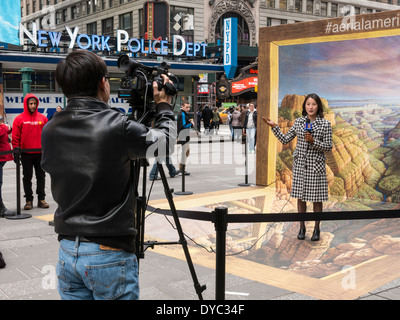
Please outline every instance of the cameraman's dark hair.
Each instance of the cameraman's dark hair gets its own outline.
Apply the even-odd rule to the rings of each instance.
[[[63,92],[67,98],[75,96],[87,96],[96,97],[98,91],[99,83],[103,77],[107,75],[107,68],[105,62],[99,56],[92,52],[84,50],[77,50],[68,54],[65,60],[60,61],[56,69],[55,76],[56,80],[62,89]]]
[[[313,93],[309,94],[308,94],[305,99],[302,106],[302,115],[305,116],[307,115],[306,108],[305,108],[307,100],[310,98],[314,99],[316,102],[318,107],[317,112],[317,116],[324,118],[323,108],[323,104],[320,98],[317,94]]]

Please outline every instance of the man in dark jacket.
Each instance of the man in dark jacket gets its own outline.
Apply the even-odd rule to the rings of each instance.
[[[110,98],[110,87],[106,64],[97,54],[83,50],[75,50],[59,63],[56,70],[56,79],[68,100],[68,104],[63,112],[55,114],[44,128],[42,136],[42,168],[50,174],[53,198],[59,204],[54,217],[55,232],[59,234],[60,245],[59,262],[57,267],[58,289],[62,299],[138,299],[138,265],[135,253],[135,238],[136,234],[134,205],[135,201],[135,193],[132,187],[131,160],[153,156],[165,156],[172,152],[176,136],[174,121],[174,114],[170,105],[171,97],[167,96],[164,89],[159,91],[156,82],[153,83],[154,98],[157,104],[154,129],[132,120],[117,109],[110,108],[107,103]],[[164,83],[170,79],[163,75]]]
[[[213,116],[211,108],[208,107],[208,105],[206,105],[203,110],[202,113],[202,117],[205,129],[205,134],[208,134],[210,131],[210,125],[212,117]]]

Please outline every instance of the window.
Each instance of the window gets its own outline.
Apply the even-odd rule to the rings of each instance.
[[[287,10],[287,1],[285,0],[280,0],[279,3],[279,9],[283,10]]]
[[[34,71],[36,72],[32,74],[32,82],[31,87],[32,91],[40,92],[43,91],[48,92],[46,91],[54,92],[55,85],[54,76],[54,72],[46,71]]]
[[[337,17],[338,9],[338,4],[336,4],[332,3],[331,6],[331,17]]]
[[[298,12],[302,12],[302,0],[295,0],[295,11]]]
[[[273,0],[267,0],[267,7],[272,8],[276,7],[275,6],[275,1]]]
[[[238,45],[249,46],[250,44],[250,35],[249,28],[246,21],[245,20],[242,16],[236,13],[232,12],[227,12],[218,20],[215,31],[215,37],[216,37],[215,41],[216,43],[219,38],[222,43],[223,41],[224,19],[232,17],[236,17],[238,20]]]
[[[287,24],[287,20],[280,19],[268,18],[267,19],[267,26],[274,26],[283,24]]]
[[[67,9],[63,9],[65,10],[62,10],[62,22],[66,22],[67,20]]]
[[[126,30],[131,38],[133,35],[133,25],[132,12],[128,12],[130,13],[126,13],[119,16],[119,29]]]
[[[97,22],[95,22],[87,24],[87,33],[88,35],[97,34]]]
[[[86,12],[88,16],[91,12],[91,0],[87,1],[86,2]]]
[[[170,36],[172,40],[173,35],[179,35],[183,37],[187,42],[194,42],[194,9],[190,8],[174,6],[170,6]]]
[[[3,74],[4,84],[3,88],[4,92],[22,91],[22,85],[21,80],[22,82],[22,77],[21,73],[14,71],[4,71]]]
[[[31,77],[32,82],[31,87],[32,92],[55,92],[55,82],[54,71],[35,71]],[[22,77],[21,73],[9,70],[3,70],[4,88],[4,92],[18,92],[22,90]]]
[[[321,2],[321,16],[327,16],[327,2]]]
[[[313,12],[313,0],[307,0],[306,11],[308,13],[312,14]]]
[[[71,9],[71,19],[77,19],[78,15],[77,17],[77,6],[72,6]]]
[[[139,36],[143,38],[144,38],[145,29],[144,22],[144,11],[143,9],[139,9],[138,14],[139,30]]]
[[[110,18],[102,20],[102,35],[107,36],[112,36],[114,35],[113,31],[114,29],[113,25],[114,23],[113,18]]]

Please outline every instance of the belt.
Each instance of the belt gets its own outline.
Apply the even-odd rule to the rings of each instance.
[[[76,241],[76,239],[77,237],[79,238],[79,242],[92,242],[94,241],[90,240],[83,236],[70,236],[64,235],[60,235],[60,238],[63,239],[72,241]]]

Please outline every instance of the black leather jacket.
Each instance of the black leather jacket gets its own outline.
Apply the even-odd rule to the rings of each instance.
[[[152,156],[145,153],[151,149],[153,158],[156,146],[160,145],[164,154],[167,146],[170,153],[173,152],[176,135],[174,116],[170,106],[164,103],[158,104],[154,128],[150,128],[131,120],[117,109],[110,108],[107,104],[96,99],[86,98],[74,98],[69,101],[65,111],[56,114],[44,127],[42,135],[42,168],[50,174],[52,194],[58,205],[54,218],[55,232],[63,236],[84,236],[101,244],[111,245],[129,250],[137,231],[134,225],[134,214],[133,205],[135,196],[131,186],[131,160]]]

